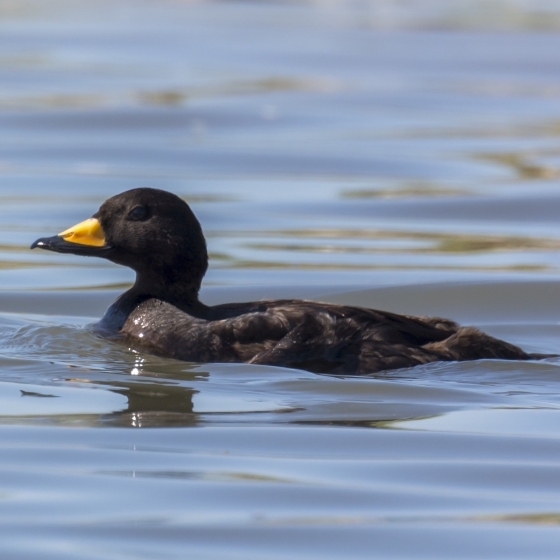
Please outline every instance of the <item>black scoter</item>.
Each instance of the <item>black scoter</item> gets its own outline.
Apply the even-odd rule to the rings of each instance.
[[[159,355],[195,362],[241,362],[298,368],[320,373],[365,374],[439,361],[461,361],[483,359],[527,360],[543,357],[527,353],[515,346],[487,335],[472,327],[462,327],[447,319],[410,316],[364,308],[302,300],[274,300],[206,306],[197,297],[208,263],[207,248],[201,227],[187,203],[172,193],[150,188],[137,188],[117,195],[107,200],[93,216],[56,236],[38,239],[30,246],[61,253],[101,257],[136,271],[135,284],[113,303],[96,327],[107,336],[122,336],[130,343]]]

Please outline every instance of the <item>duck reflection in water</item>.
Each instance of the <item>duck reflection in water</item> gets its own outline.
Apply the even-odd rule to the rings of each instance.
[[[209,373],[185,364],[179,368],[166,366],[161,367],[152,362],[145,370],[146,361],[133,349],[134,361],[129,368],[131,379],[122,381],[114,379],[108,381],[97,379],[95,383],[108,386],[110,390],[127,398],[127,404],[126,408],[103,417],[103,423],[120,426],[143,427],[154,427],[193,426],[198,424],[199,420],[195,408],[193,399],[198,391],[183,383],[196,379],[207,378]]]
[[[206,306],[197,297],[208,265],[207,249],[201,227],[187,203],[172,193],[150,188],[140,188],[127,191],[108,199],[92,217],[52,237],[38,239],[30,246],[56,252],[101,257],[136,271],[136,283],[110,306],[97,328],[106,337],[122,337],[127,343],[158,355],[194,362],[241,362],[297,368],[319,373],[365,374],[439,361],[460,361],[484,359],[528,360],[546,357],[527,353],[518,347],[490,336],[472,327],[462,327],[447,319],[401,315],[384,311],[303,300],[274,300]]]

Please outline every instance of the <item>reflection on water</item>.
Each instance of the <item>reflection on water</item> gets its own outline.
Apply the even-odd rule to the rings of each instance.
[[[94,336],[90,325],[133,280],[133,273],[100,260],[28,251],[29,243],[91,216],[109,195],[139,186],[169,189],[189,201],[206,231],[212,261],[201,296],[206,303],[280,297],[312,298],[414,314],[445,316],[469,324],[535,352],[558,353],[560,302],[559,102],[560,12],[556,2],[517,0],[283,2],[26,0],[0,3],[0,531],[3,557],[64,559],[121,558],[333,558],[554,558],[558,557],[560,363],[557,358],[523,363],[492,361],[436,364],[357,378],[241,364],[192,364],[155,357]]]
[[[530,161],[530,156],[534,157],[539,154],[524,154],[523,153],[493,153],[481,154],[479,158],[504,165],[511,168],[519,180],[544,179],[556,179],[560,177],[560,169],[544,165],[539,165]]]
[[[351,198],[384,198],[438,196],[465,196],[469,194],[469,191],[455,188],[441,186],[427,182],[418,182],[410,181],[396,188],[388,189],[387,188],[346,190],[341,193],[341,196]]]
[[[276,232],[258,232],[254,237],[288,237],[296,240],[303,239],[302,243],[294,243],[277,246],[272,244],[256,243],[248,245],[251,249],[269,250],[336,252],[379,252],[388,253],[399,252],[416,253],[448,252],[453,253],[522,250],[552,250],[557,251],[560,247],[560,240],[544,239],[525,237],[478,235],[474,234],[468,235],[406,231],[370,230],[291,230]],[[342,240],[341,244],[319,245],[304,244],[307,237],[317,240]],[[370,246],[346,245],[347,239],[354,240],[357,244],[361,241],[370,240]]]
[[[338,86],[325,80],[298,79],[287,77],[271,77],[256,80],[238,81],[194,86],[183,90],[169,90],[141,91],[121,93],[112,97],[107,94],[57,94],[23,97],[19,96],[9,97],[0,95],[0,110],[32,110],[69,108],[80,109],[94,109],[124,103],[128,106],[143,105],[152,106],[180,106],[191,100],[199,98],[204,99],[215,97],[258,94],[271,92],[298,91],[328,91]],[[5,66],[25,67],[29,61],[15,59]],[[269,110],[268,119],[274,121],[274,116]],[[4,66],[0,58],[0,69]]]

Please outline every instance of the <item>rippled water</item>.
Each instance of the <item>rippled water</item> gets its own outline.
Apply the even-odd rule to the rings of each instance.
[[[203,224],[212,258],[202,295],[206,303],[274,297],[302,297],[452,318],[537,352],[560,352],[560,11],[555,1],[361,1],[229,2],[26,0],[0,3],[0,524],[2,558],[102,559],[317,559],[558,558],[560,539],[560,361],[444,363],[353,379],[264,366],[185,363],[142,354],[95,336],[89,327],[133,278],[132,273],[103,261],[27,250],[33,239],[58,232],[92,214],[106,197],[138,185],[168,189],[186,198]]]

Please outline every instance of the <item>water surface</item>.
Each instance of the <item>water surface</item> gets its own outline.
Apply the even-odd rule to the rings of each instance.
[[[169,189],[188,200],[206,232],[212,262],[201,295],[206,304],[274,297],[303,297],[455,319],[536,352],[559,353],[560,223],[560,12],[554,2],[369,2],[177,2],[165,1],[37,2],[0,3],[0,528],[3,558],[104,559],[202,558],[206,559],[453,558],[557,558],[560,541],[560,361],[444,363],[356,378],[318,375],[296,370],[240,364],[193,364],[150,356],[94,336],[90,326],[133,280],[132,272],[102,261],[28,250],[34,238],[54,234],[91,215],[108,196],[138,186]]]

